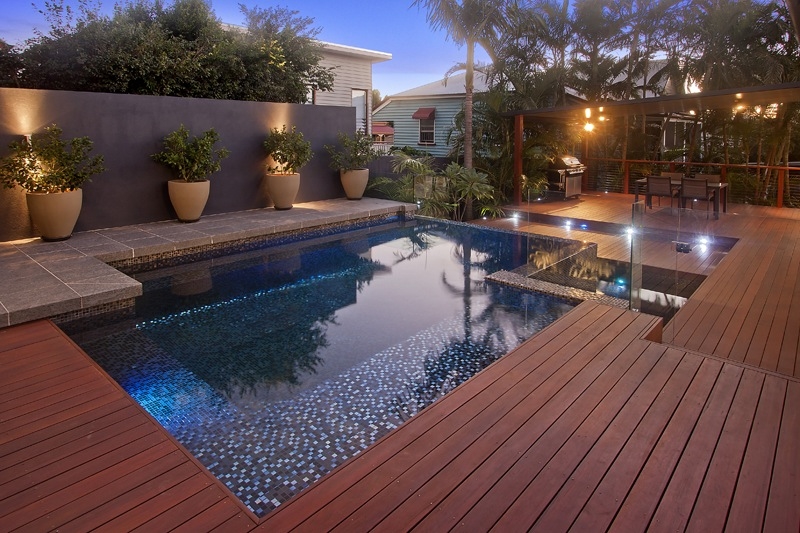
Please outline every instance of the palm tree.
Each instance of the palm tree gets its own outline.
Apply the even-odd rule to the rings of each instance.
[[[503,13],[506,2],[499,0],[414,0],[412,5],[426,9],[428,22],[434,30],[444,29],[455,43],[460,46],[466,45],[467,49],[465,85],[465,125],[464,166],[472,169],[472,119],[474,64],[474,55],[475,45],[488,42],[496,26],[502,24],[504,19]]]

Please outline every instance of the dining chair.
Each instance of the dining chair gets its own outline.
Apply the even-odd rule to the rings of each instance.
[[[708,180],[695,178],[682,178],[681,183],[680,195],[681,201],[681,207],[685,209],[687,200],[695,201],[696,200],[702,200],[706,202],[707,218],[710,204],[714,197],[715,191],[708,187]]]
[[[682,179],[685,175],[681,172],[662,172],[661,171],[660,176],[665,176],[670,178],[674,180],[678,180]]]
[[[696,174],[695,173],[694,178],[699,179],[705,179],[710,183],[720,183],[721,179],[721,178],[720,174]]]
[[[655,197],[659,198],[659,207],[660,205],[660,198],[665,197],[670,197],[670,210],[672,211],[673,199],[678,195],[678,189],[671,184],[671,178],[667,176],[647,176],[646,193],[645,195],[646,205],[652,209],[652,198]]]

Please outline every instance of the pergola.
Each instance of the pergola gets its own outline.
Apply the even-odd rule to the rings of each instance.
[[[746,107],[800,101],[800,81],[785,84],[732,89],[620,101],[592,103],[554,108],[512,111],[508,113],[514,120],[514,203],[520,205],[522,198],[521,191],[523,132],[525,125],[541,122],[553,122],[578,125],[588,123],[592,117],[606,117],[644,115],[660,116],[669,115],[682,115],[690,116],[714,109],[733,109],[739,106]]]

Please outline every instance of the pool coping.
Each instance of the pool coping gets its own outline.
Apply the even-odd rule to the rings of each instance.
[[[290,210],[261,209],[205,216],[195,223],[184,223],[173,220],[78,232],[66,241],[46,242],[38,238],[22,241],[0,243],[0,270],[6,274],[0,279],[0,328],[43,318],[67,321],[89,314],[110,311],[132,305],[133,300],[142,293],[142,284],[113,266],[151,256],[178,255],[192,249],[202,249],[216,245],[395,214],[410,218],[414,216],[417,205],[366,197],[358,201],[342,199],[326,200],[297,204]]]

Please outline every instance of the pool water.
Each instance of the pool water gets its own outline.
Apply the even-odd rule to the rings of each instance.
[[[570,310],[571,304],[551,297],[484,282],[484,276],[501,269],[511,270],[524,262],[536,240],[514,233],[420,219],[376,226],[306,241],[245,252],[137,274],[145,293],[137,299],[135,316],[72,336],[115,380],[258,515],[264,515]]]

